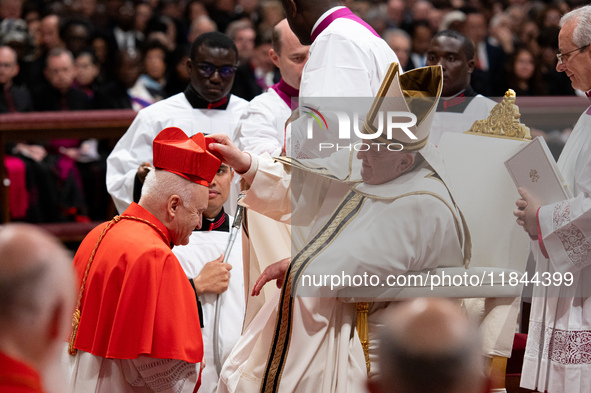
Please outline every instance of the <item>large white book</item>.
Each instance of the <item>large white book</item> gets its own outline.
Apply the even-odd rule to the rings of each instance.
[[[542,137],[537,137],[525,146],[505,162],[507,168],[516,186],[524,188],[543,205],[547,205],[567,199],[572,198],[572,193],[559,170],[553,157],[545,141]]]

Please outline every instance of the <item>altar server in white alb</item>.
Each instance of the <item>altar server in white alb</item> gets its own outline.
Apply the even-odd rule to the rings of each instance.
[[[338,1],[332,0],[282,0],[290,27],[303,45],[311,45],[308,61],[304,67],[299,94],[300,100],[299,112],[306,104],[306,98],[329,97],[375,97],[390,64],[398,61],[396,55],[384,40],[366,23]],[[307,118],[303,117],[291,124],[291,148],[287,148],[287,156],[295,156],[302,150],[311,151],[303,145],[307,129]],[[314,109],[328,116],[329,108],[324,108],[312,99]]]
[[[248,105],[247,101],[230,94],[237,64],[237,50],[233,41],[223,34],[216,32],[202,34],[193,43],[190,50],[190,57],[187,61],[187,67],[191,80],[185,91],[140,110],[132,124],[125,134],[119,141],[107,159],[107,188],[119,212],[123,212],[133,201],[138,201],[141,191],[141,187],[152,162],[152,141],[161,130],[168,127],[178,127],[190,136],[201,132],[206,134],[217,132],[227,133],[231,138],[241,115]],[[238,192],[236,187],[230,195],[230,201],[236,201]]]
[[[281,73],[281,80],[276,84],[272,86],[264,93],[256,97],[250,102],[247,110],[243,113],[237,129],[235,138],[236,144],[241,150],[253,153],[257,155],[267,152],[273,157],[281,155],[285,148],[285,141],[286,123],[292,113],[292,109],[296,109],[303,67],[308,59],[309,46],[302,45],[290,28],[285,18],[274,27],[272,36],[273,47],[270,51],[270,56],[273,62],[279,69]]]
[[[356,330],[356,305],[339,302],[336,290],[348,287],[344,282],[332,288],[304,286],[301,273],[323,278],[326,274],[373,275],[384,276],[439,266],[462,266],[464,262],[462,225],[457,211],[444,183],[435,171],[442,163],[434,146],[426,142],[437,100],[432,100],[428,110],[417,111],[418,122],[416,150],[393,152],[384,147],[398,142],[406,144],[412,141],[399,130],[389,140],[384,133],[376,140],[361,140],[370,148],[358,153],[342,150],[327,159],[301,160],[280,157],[273,160],[267,155],[251,156],[236,149],[224,135],[213,136],[220,144],[210,145],[239,170],[251,185],[244,202],[245,206],[275,219],[289,222],[306,242],[300,243],[293,236],[296,253],[293,260],[272,265],[264,272],[255,289],[272,279],[284,280],[282,291],[265,305],[246,329],[222,370],[218,392],[361,392],[367,376],[366,361]],[[438,97],[441,87],[441,73],[440,66],[410,71],[404,89],[423,90],[428,97]],[[384,308],[387,303],[370,310],[370,328]],[[387,78],[398,82],[397,63]],[[375,342],[368,354],[374,360]],[[403,92],[393,83],[393,92]]]
[[[453,30],[445,30],[436,34],[431,40],[427,53],[427,65],[441,65],[443,70],[443,89],[429,138],[432,143],[437,145],[443,133],[448,132],[462,133],[469,130],[475,121],[487,118],[496,102],[475,92],[470,85],[471,75],[474,69],[474,46],[471,40],[460,33]]]
[[[560,156],[558,166],[574,197],[554,204],[542,206],[524,189],[520,189],[521,198],[516,202],[518,209],[513,213],[518,217],[517,221],[533,238],[532,246],[540,281],[545,277],[552,277],[551,283],[558,284],[557,278],[562,279],[562,285],[534,286],[528,337],[521,382],[522,387],[550,393],[591,391],[591,180],[591,106],[581,115]],[[558,63],[556,69],[570,77],[573,88],[585,91],[589,97],[591,90],[591,6],[585,6],[563,15],[560,23]],[[574,284],[567,285],[571,276]]]
[[[202,226],[191,234],[188,245],[172,248],[187,276],[193,280],[201,311],[203,346],[206,367],[202,370],[200,393],[212,393],[216,391],[219,377],[214,360],[214,323],[216,302],[221,301],[218,333],[219,359],[222,364],[230,353],[241,334],[245,310],[245,295],[243,269],[241,236],[238,235],[225,264],[223,254],[227,246],[234,218],[225,213],[223,206],[228,199],[234,174],[233,170],[223,163],[209,186],[209,200],[207,209],[203,213]]]

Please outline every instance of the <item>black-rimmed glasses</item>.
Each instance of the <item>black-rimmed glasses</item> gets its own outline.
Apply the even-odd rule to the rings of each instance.
[[[237,67],[233,66],[226,65],[218,67],[210,63],[206,62],[196,63],[197,68],[203,77],[209,78],[217,71],[223,79],[228,79],[232,77],[237,69]]]
[[[591,44],[587,44],[587,45],[581,47],[573,50],[566,53],[560,53],[556,54],[557,60],[558,58],[558,63],[562,65],[563,64],[568,60],[568,55],[574,52],[583,50],[584,49],[591,45]]]

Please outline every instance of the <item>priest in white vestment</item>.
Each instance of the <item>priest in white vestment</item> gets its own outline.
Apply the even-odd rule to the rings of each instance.
[[[351,285],[342,282],[337,285],[310,285],[305,276],[316,277],[344,274],[352,276],[372,275],[380,278],[440,266],[463,266],[465,256],[462,249],[465,245],[463,226],[457,209],[442,178],[445,174],[437,151],[427,140],[436,104],[435,98],[426,112],[417,110],[417,141],[411,141],[399,131],[389,140],[384,133],[372,144],[370,138],[359,141],[371,147],[359,152],[342,150],[327,159],[304,160],[278,159],[274,162],[268,156],[252,157],[240,152],[222,135],[215,138],[226,146],[212,144],[213,148],[240,171],[251,187],[243,202],[247,207],[275,219],[291,223],[300,236],[294,237],[293,246],[299,252],[283,270],[288,270],[281,293],[266,303],[246,330],[222,369],[218,392],[361,392],[367,375],[366,361],[356,330],[356,306],[338,301],[339,291]],[[441,87],[441,67],[432,67],[403,74],[402,89],[406,92],[425,91],[425,96],[438,97]],[[282,268],[272,265],[262,281],[281,277]],[[397,64],[386,77],[399,92]],[[376,322],[372,320],[388,303],[374,306],[370,312],[370,326]],[[398,144],[405,145],[406,150],[395,152],[387,149]],[[373,124],[365,122],[364,133],[374,133]]]
[[[568,392],[591,392],[591,176],[591,106],[578,120],[558,160],[558,166],[574,197],[551,205],[542,206],[524,190],[520,188],[521,199],[517,201],[518,208],[515,212],[518,221],[532,237],[532,248],[536,261],[536,271],[541,279],[546,276],[550,285],[534,286],[528,337],[521,382],[521,386],[543,392],[553,393]],[[589,93],[591,89],[591,51],[589,47],[591,38],[587,33],[591,27],[591,6],[586,6],[563,15],[559,37],[559,61],[556,69],[569,75],[573,87]]]

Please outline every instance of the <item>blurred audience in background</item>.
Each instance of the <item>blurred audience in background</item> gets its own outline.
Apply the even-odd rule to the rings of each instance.
[[[239,69],[236,75],[235,93],[249,100],[263,92],[277,80],[277,73],[268,56],[270,30],[284,15],[282,4],[277,0],[186,0],[182,1],[76,0],[69,2],[25,0],[1,0],[0,5],[0,44],[12,47],[17,53],[20,72],[13,79],[33,91],[44,79],[45,58],[50,51],[57,48],[67,48],[77,59],[80,52],[86,54],[77,61],[75,85],[93,99],[92,92],[105,85],[121,82],[119,68],[123,62],[115,60],[118,51],[125,50],[144,54],[141,75],[134,85],[148,90],[153,98],[146,100],[148,104],[177,93],[188,80],[183,69],[188,46],[198,35],[212,31],[224,31],[235,43],[239,52]],[[533,95],[575,95],[562,74],[555,72],[557,45],[557,26],[561,15],[583,2],[579,0],[548,2],[521,1],[519,6],[499,0],[424,0],[412,1],[398,0],[350,1],[346,4],[385,38],[397,54],[405,70],[425,65],[427,44],[437,31],[448,29],[461,31],[472,40],[476,48],[473,86],[476,92],[489,96],[501,96],[507,87]],[[532,63],[537,65],[528,87],[515,64]],[[166,49],[155,49],[154,39],[160,41]],[[97,108],[105,106],[101,102],[91,105]]]

